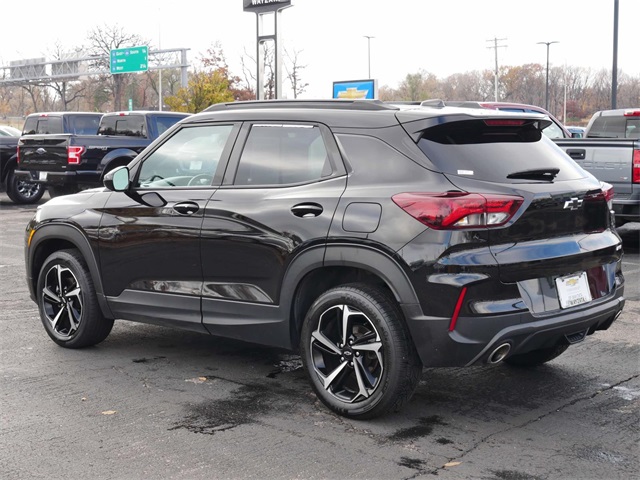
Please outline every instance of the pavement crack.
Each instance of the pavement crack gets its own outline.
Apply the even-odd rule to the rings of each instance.
[[[614,384],[609,385],[589,395],[579,397],[570,401],[551,411],[537,417],[529,420],[519,425],[515,425],[492,433],[485,436],[478,441],[469,448],[463,451],[462,454],[448,460],[448,462],[461,462],[464,457],[475,450],[490,439],[495,436],[503,434],[513,430],[520,429],[543,419],[553,414],[561,411],[582,401],[590,400],[603,393],[640,377],[640,373],[629,377]],[[443,466],[435,469],[431,474],[436,475],[441,471],[445,470],[447,468]]]

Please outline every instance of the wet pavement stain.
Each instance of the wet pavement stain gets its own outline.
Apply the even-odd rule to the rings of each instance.
[[[266,375],[269,378],[276,378],[277,375],[281,373],[286,373],[296,371],[302,369],[302,362],[300,357],[296,355],[281,355],[280,358],[281,358],[274,366],[277,368]]]
[[[257,387],[242,386],[232,394],[232,398],[209,401],[189,407],[191,411],[182,421],[175,424],[169,430],[185,429],[193,433],[197,433],[211,435],[243,425],[255,422],[257,417],[267,413],[275,408],[273,399],[265,395],[265,389]]]
[[[155,356],[157,357],[150,358],[146,358],[132,359],[133,363],[147,363],[154,360],[164,359],[167,357],[163,356]]]
[[[491,471],[495,476],[494,478],[498,480],[543,480],[543,478],[538,476],[531,475],[526,473],[512,470],[501,470],[499,471]]]
[[[400,461],[396,462],[400,466],[415,469],[420,471],[424,471],[425,461],[420,459],[416,459],[407,457],[401,457]]]
[[[440,425],[447,425],[447,423],[443,422],[440,416],[433,416],[420,418],[418,421],[419,424],[411,427],[400,429],[387,438],[392,441],[411,440],[427,436],[431,434],[435,426]]]
[[[455,443],[453,441],[443,437],[436,439],[437,444],[438,443],[444,445]]]

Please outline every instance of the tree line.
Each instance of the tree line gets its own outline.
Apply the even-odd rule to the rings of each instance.
[[[64,110],[79,111],[119,111],[131,99],[135,109],[157,109],[161,89],[164,109],[196,113],[215,103],[256,99],[255,84],[256,59],[245,52],[240,59],[241,75],[231,73],[221,45],[216,43],[198,58],[188,75],[188,86],[182,87],[180,69],[150,70],[146,72],[111,75],[107,73],[89,73],[72,80],[57,80],[35,81],[20,85],[0,85],[0,116],[23,116],[31,112]],[[606,69],[596,70],[581,67],[564,66],[549,68],[549,111],[566,124],[584,124],[594,111],[611,108],[611,71]],[[495,101],[493,70],[460,72],[441,79],[424,69],[408,75],[395,87],[384,85],[379,88],[379,99],[385,101],[418,101],[427,99]],[[502,67],[498,71],[498,100],[543,106],[545,101],[546,69],[541,63]],[[148,41],[136,35],[129,34],[116,26],[101,26],[89,31],[87,45],[74,50],[95,57],[90,66],[94,71],[108,71],[110,50],[140,45],[152,45]],[[305,65],[302,61],[302,51],[285,49],[284,67],[290,93],[295,98],[303,95],[309,84],[304,79]],[[640,106],[640,75],[631,76],[619,71],[617,105],[621,108]],[[274,52],[269,43],[261,51],[266,66],[264,87],[265,98],[275,98]],[[55,45],[49,55],[52,60],[62,60],[66,55],[61,45]],[[159,90],[160,77],[163,85]]]

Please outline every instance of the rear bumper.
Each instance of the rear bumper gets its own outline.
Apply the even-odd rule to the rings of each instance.
[[[527,309],[517,313],[499,315],[458,318],[455,331],[449,332],[450,319],[424,316],[419,305],[402,305],[415,346],[425,367],[442,367],[467,366],[486,363],[492,352],[499,346],[505,343],[511,344],[509,355],[523,353],[560,344],[575,343],[574,338],[582,339],[598,330],[606,330],[618,316],[624,305],[623,286],[618,286],[613,294],[584,306],[554,312],[534,317]]]
[[[25,181],[44,184],[50,186],[100,186],[100,173],[95,171],[67,171],[63,172],[49,171],[16,170],[14,173],[17,178]]]

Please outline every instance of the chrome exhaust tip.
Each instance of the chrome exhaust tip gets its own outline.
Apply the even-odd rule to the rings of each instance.
[[[488,358],[488,364],[496,364],[502,361],[506,357],[509,352],[511,348],[510,343],[503,343],[491,352]]]

